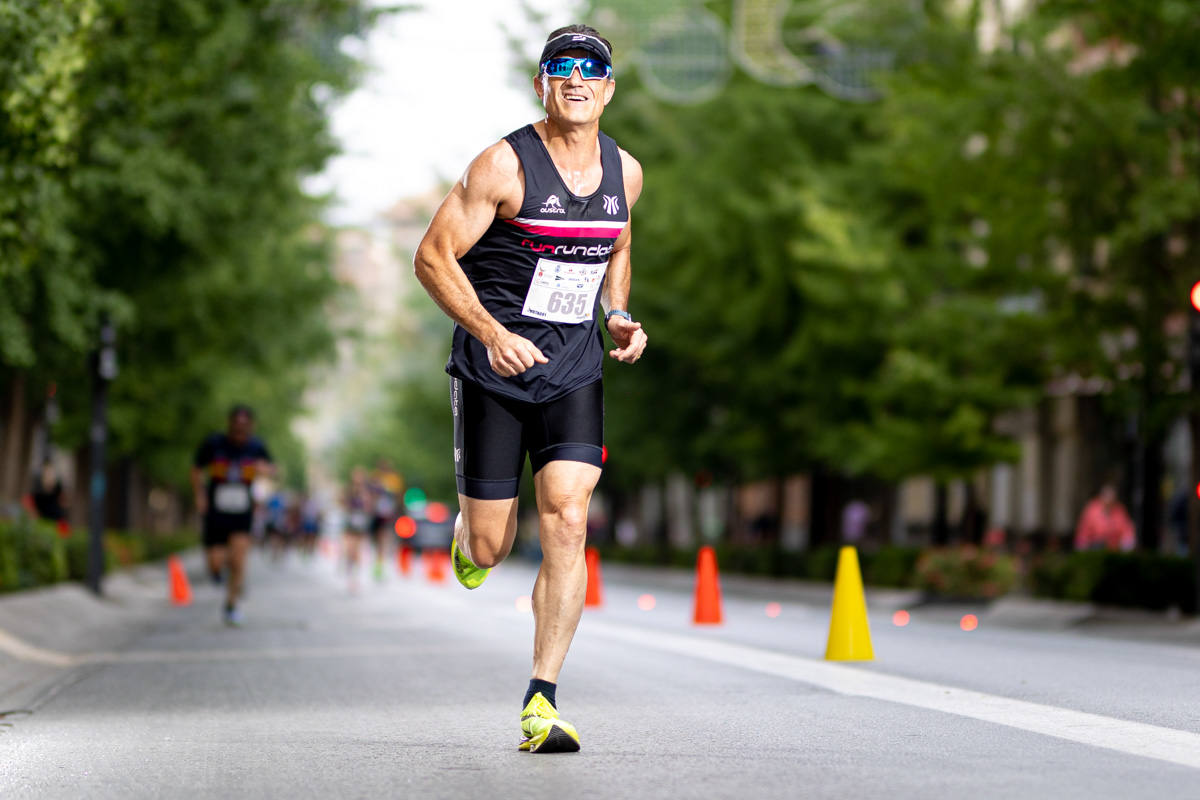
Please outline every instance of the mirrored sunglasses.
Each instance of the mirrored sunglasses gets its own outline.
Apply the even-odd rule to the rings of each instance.
[[[541,65],[543,74],[551,77],[568,78],[578,66],[581,77],[586,80],[594,80],[610,78],[612,71],[611,66],[593,58],[582,58],[561,56],[548,59]]]

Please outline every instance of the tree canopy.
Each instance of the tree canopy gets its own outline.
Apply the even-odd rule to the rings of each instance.
[[[159,479],[181,480],[190,450],[204,431],[221,426],[226,408],[236,400],[257,406],[265,433],[296,463],[300,454],[287,425],[300,408],[308,369],[331,352],[333,337],[323,311],[336,293],[328,235],[321,221],[322,199],[308,196],[301,186],[336,150],[327,122],[331,102],[354,85],[361,67],[342,45],[346,37],[362,36],[378,13],[361,0],[81,0],[50,4],[29,0],[0,1],[0,39],[11,54],[4,67],[6,180],[19,190],[7,193],[1,240],[6,256],[1,279],[13,288],[0,298],[0,364],[59,381],[66,417],[56,434],[62,442],[82,441],[89,380],[85,362],[101,311],[117,321],[121,376],[112,386],[112,449],[117,457],[133,457]]]

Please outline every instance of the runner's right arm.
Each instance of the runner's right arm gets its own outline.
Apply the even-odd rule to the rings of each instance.
[[[502,377],[511,377],[548,360],[532,342],[505,329],[483,306],[458,261],[482,236],[502,210],[518,211],[523,193],[519,160],[509,144],[501,141],[485,150],[471,163],[461,181],[456,184],[437,211],[415,255],[414,266],[416,277],[443,311],[486,347],[491,368]]]

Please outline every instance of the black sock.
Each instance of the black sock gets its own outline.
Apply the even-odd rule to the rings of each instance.
[[[525,708],[536,693],[541,693],[550,704],[556,708],[556,684],[539,679],[531,679],[521,708]]]

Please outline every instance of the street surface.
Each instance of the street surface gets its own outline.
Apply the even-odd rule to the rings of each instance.
[[[581,730],[582,752],[544,757],[517,752],[519,704],[528,678],[532,630],[527,601],[535,569],[521,560],[502,565],[477,592],[428,581],[415,558],[413,576],[369,582],[353,597],[329,557],[303,564],[295,555],[279,565],[257,556],[251,567],[246,627],[230,630],[219,623],[219,591],[194,579],[195,603],[185,608],[162,607],[126,644],[62,656],[67,667],[0,730],[0,796],[7,798],[179,798],[193,797],[436,798],[548,797],[567,798],[995,798],[1200,797],[1200,646],[1133,641],[1072,630],[1020,630],[989,625],[985,614],[977,631],[960,631],[958,609],[915,609],[907,627],[894,626],[891,607],[872,608],[873,664],[832,664],[823,660],[829,607],[768,583],[729,579],[722,627],[695,628],[687,579],[605,565],[605,607],[587,611],[558,686],[559,709]],[[20,640],[2,644],[8,657],[54,659],[54,651],[20,651]],[[773,592],[779,594],[778,616],[765,613]]]

